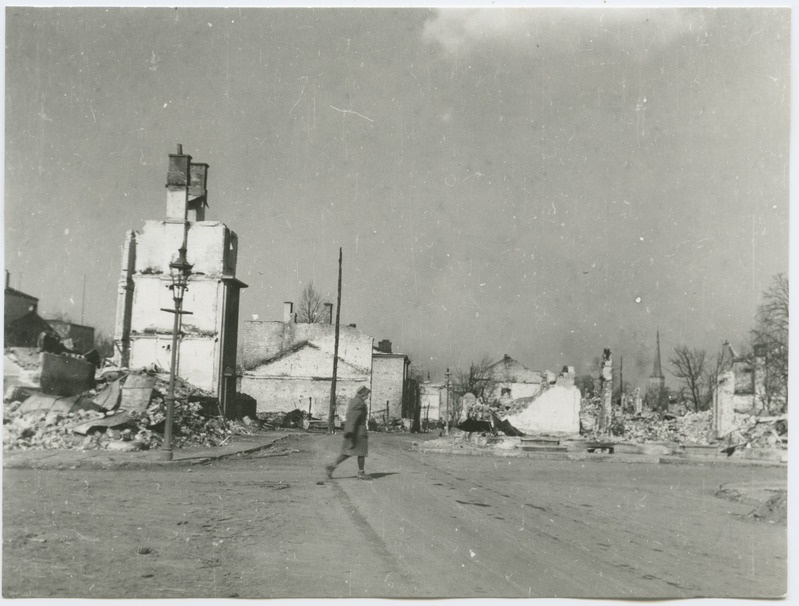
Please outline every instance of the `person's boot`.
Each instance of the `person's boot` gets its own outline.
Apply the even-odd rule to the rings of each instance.
[[[327,479],[332,479],[332,474],[336,466],[332,465],[327,465],[325,468],[326,474]]]
[[[364,470],[359,470],[358,472],[357,479],[360,480],[364,480],[368,479],[368,475],[367,477]]]

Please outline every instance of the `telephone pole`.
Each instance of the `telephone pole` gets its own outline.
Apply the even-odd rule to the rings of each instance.
[[[331,391],[329,407],[328,429],[329,433],[333,433],[334,429],[334,419],[336,403],[336,389],[337,367],[339,340],[340,313],[341,305],[342,267],[342,249],[341,246],[339,250],[338,271],[338,285],[335,329],[334,348],[333,371],[331,385]]]

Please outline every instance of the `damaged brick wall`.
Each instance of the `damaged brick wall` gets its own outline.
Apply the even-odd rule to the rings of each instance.
[[[372,392],[371,396],[375,407],[381,409],[388,407],[389,419],[397,419],[402,417],[402,410],[405,393],[405,381],[407,374],[408,359],[405,355],[393,354],[374,354],[372,364]]]

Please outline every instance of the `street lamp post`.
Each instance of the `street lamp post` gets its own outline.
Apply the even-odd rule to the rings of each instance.
[[[180,316],[191,312],[182,311],[182,304],[192,266],[186,259],[186,248],[184,243],[179,249],[179,254],[177,259],[169,264],[171,283],[166,287],[172,290],[172,296],[174,304],[174,309],[161,308],[163,312],[174,313],[174,319],[172,336],[170,377],[166,401],[167,405],[163,445],[161,455],[162,460],[171,461],[173,457],[172,444],[172,430],[174,411],[174,397],[178,339]]]
[[[450,392],[450,385],[451,373],[449,368],[447,368],[445,373],[447,394],[446,395],[446,402],[445,425],[445,435],[449,435],[449,414]]]

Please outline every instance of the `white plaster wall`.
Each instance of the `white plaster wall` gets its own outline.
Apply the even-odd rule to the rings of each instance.
[[[267,377],[272,377],[279,379],[287,377],[306,378],[331,378],[333,373],[333,360],[332,356],[323,351],[318,350],[312,347],[305,347],[289,355],[267,364],[263,364],[251,370],[249,374]],[[365,374],[362,369],[357,369],[340,360],[336,371],[337,379],[362,378]]]
[[[311,398],[312,415],[326,418],[329,404],[333,361],[331,354],[312,347],[305,347],[297,351],[273,362],[261,365],[244,373],[241,383],[241,391],[256,399],[258,412],[287,412],[297,407],[307,410],[308,398]],[[340,360],[337,369],[337,399],[345,414],[348,401],[361,385],[370,386],[370,375],[362,369],[356,368]],[[298,406],[298,402],[303,402],[304,406]]]
[[[172,332],[174,315],[161,309],[174,309],[172,291],[167,287],[170,282],[167,277],[155,275],[136,275],[134,279],[134,290],[131,323],[131,331],[135,334],[155,331]],[[193,313],[184,315],[182,320],[185,330],[193,332],[216,333],[220,329],[221,317],[219,312],[223,290],[223,283],[215,279],[204,279],[199,276],[189,282],[189,287],[184,296],[183,309]]]
[[[309,341],[330,355],[331,363],[335,344],[335,326],[323,324],[300,324],[275,321],[244,321],[243,326],[243,333],[241,341],[242,351],[242,363],[247,366],[272,357],[302,341]],[[354,328],[341,326],[339,338],[339,358],[364,369],[371,369],[373,338]]]
[[[494,398],[499,399],[501,396],[502,388],[511,388],[510,400],[528,397],[533,397],[540,393],[542,390],[541,384],[531,383],[516,383],[504,382],[498,384],[495,388]]]
[[[560,433],[579,434],[580,390],[573,386],[568,387],[556,385],[545,391],[539,396],[524,410],[506,418],[514,427],[525,433]]]
[[[214,368],[215,352],[216,344],[213,339],[193,339],[188,337],[181,340],[179,354],[180,354],[178,375],[199,388],[211,391],[216,390],[216,379],[217,373],[210,371]],[[171,371],[171,347],[172,339],[171,335],[153,335],[143,336],[131,341],[131,347],[130,368],[140,368],[155,363],[166,371]]]
[[[288,412],[297,408],[308,411],[308,397],[312,398],[311,404],[313,416],[327,419],[331,385],[331,380],[315,380],[305,377],[266,377],[245,372],[241,380],[241,392],[253,397],[257,401],[256,412]],[[353,397],[360,386],[369,386],[369,377],[363,376],[346,379],[342,377],[337,377],[337,415],[343,418],[346,413],[346,409],[349,399]]]
[[[340,328],[338,355],[349,363],[364,369],[371,369],[372,363],[372,350],[373,338],[355,329],[344,330]],[[306,339],[324,351],[332,358],[335,347],[335,325],[309,324],[298,324],[297,329],[298,340]]]
[[[223,223],[205,221],[189,223],[187,239],[187,261],[193,265],[192,272],[216,277],[226,273],[232,276],[235,272],[235,260],[237,252],[237,239]],[[174,223],[162,221],[146,221],[137,237],[136,272],[169,274],[169,262],[177,257],[179,249],[183,242],[184,225],[180,222]]]

